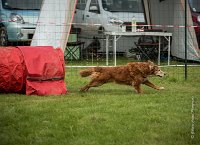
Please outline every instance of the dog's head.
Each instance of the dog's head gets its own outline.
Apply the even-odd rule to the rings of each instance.
[[[147,77],[153,75],[160,76],[158,77],[163,77],[165,74],[157,65],[150,61],[146,62],[131,62],[127,64],[131,75],[133,76],[138,75],[142,75],[143,77]]]
[[[152,75],[157,75],[155,76],[163,77],[166,73],[162,71],[159,67],[152,62],[150,61],[148,61],[149,68],[151,72]]]

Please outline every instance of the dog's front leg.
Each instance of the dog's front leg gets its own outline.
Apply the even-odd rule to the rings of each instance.
[[[160,87],[155,85],[148,80],[147,80],[144,82],[142,83],[148,86],[157,90],[163,90],[164,88],[165,87]]]

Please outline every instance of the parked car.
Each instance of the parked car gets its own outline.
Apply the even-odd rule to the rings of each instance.
[[[81,28],[83,32],[88,32],[91,34],[96,32],[98,34],[104,31],[112,31],[114,32],[118,31],[118,32],[122,31],[122,25],[127,25],[126,30],[127,31],[131,31],[131,24],[133,17],[136,19],[137,24],[146,24],[146,19],[144,9],[144,5],[143,0],[78,0],[78,2],[74,19],[74,26],[77,27]]]
[[[42,0],[17,0],[19,1],[13,0],[0,0],[0,46],[4,46],[8,45],[8,42],[30,41],[31,41],[32,38],[35,30],[37,21],[39,16],[39,13],[42,2]]]
[[[198,0],[189,0],[189,4],[191,9],[193,24],[194,26],[198,26],[194,28],[195,30],[195,32],[196,34],[199,47],[200,49],[200,1]]]

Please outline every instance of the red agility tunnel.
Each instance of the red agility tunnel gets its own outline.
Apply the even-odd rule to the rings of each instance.
[[[66,86],[64,81],[65,75],[64,62],[64,58],[63,53],[61,49],[55,49],[50,46],[37,46],[33,47],[27,46],[20,46],[16,47],[1,47],[0,50],[0,92],[5,93],[25,93],[28,95],[58,95],[67,93]]]

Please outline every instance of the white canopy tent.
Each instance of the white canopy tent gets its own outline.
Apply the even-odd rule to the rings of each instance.
[[[149,18],[147,14],[147,19],[156,30],[156,28],[158,29],[157,25],[161,28],[173,34],[172,45],[171,50],[171,54],[176,57],[183,59],[185,58],[185,26],[184,28],[185,22],[185,0],[144,0],[145,2],[145,10],[150,12],[149,13]],[[194,27],[188,27],[187,36],[187,56],[188,60],[191,60],[200,61],[200,51],[198,47],[196,36],[194,29]],[[193,24],[189,5],[187,2],[187,14],[188,26],[193,26]]]
[[[43,0],[43,2],[40,14],[35,33],[32,40],[31,45],[32,46],[52,46],[55,48],[62,48],[63,52],[64,52],[70,31],[71,25],[73,19],[75,8],[76,0]]]

